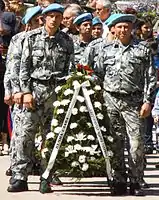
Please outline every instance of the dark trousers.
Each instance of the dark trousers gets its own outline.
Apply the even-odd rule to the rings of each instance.
[[[144,138],[144,142],[145,146],[153,146],[152,136],[152,132],[154,121],[152,115],[149,116],[144,119],[144,127],[145,129],[144,134],[145,132]]]

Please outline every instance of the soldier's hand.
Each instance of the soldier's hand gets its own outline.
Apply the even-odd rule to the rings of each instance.
[[[22,101],[23,93],[21,92],[17,92],[19,93],[15,93],[14,96],[14,102],[17,104],[21,105],[23,102]]]
[[[12,105],[13,103],[12,95],[8,95],[4,97],[4,102],[8,105]]]
[[[149,103],[144,103],[141,108],[140,112],[140,116],[141,118],[145,118],[149,116],[151,112],[151,104]]]
[[[32,94],[24,94],[23,97],[23,107],[28,108],[34,109],[33,108],[33,98]]]

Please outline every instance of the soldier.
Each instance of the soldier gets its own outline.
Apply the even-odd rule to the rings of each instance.
[[[45,8],[42,13],[44,17],[45,21],[44,27],[31,31],[24,41],[20,69],[20,87],[23,94],[23,109],[19,109],[16,114],[14,121],[15,147],[17,153],[16,164],[13,168],[15,182],[8,187],[8,192],[19,192],[28,190],[27,180],[28,174],[31,170],[32,166],[31,156],[32,158],[32,151],[34,147],[34,141],[36,133],[40,123],[44,125],[46,133],[44,133],[45,136],[50,127],[50,119],[52,119],[52,104],[55,97],[54,92],[55,84],[59,84],[65,80],[65,76],[67,76],[70,68],[72,67],[74,55],[73,54],[73,41],[66,34],[59,30],[59,27],[62,20],[62,16],[64,8],[60,5],[54,3]],[[49,184],[44,192],[50,192],[51,190]],[[44,158],[44,164],[46,161]]]
[[[22,50],[22,41],[25,39],[26,35],[26,31],[22,32],[21,32],[12,37],[7,54],[6,66],[6,70],[4,80],[5,92],[6,94],[4,100],[8,105],[11,105],[13,103],[12,100],[12,94],[16,95],[14,97],[15,103],[21,104],[22,93],[19,97],[19,91],[21,94],[20,88],[19,77],[19,73],[16,68],[17,66],[20,67],[20,63]],[[42,23],[41,19],[41,15],[40,15],[42,10],[41,10],[40,6],[36,6],[36,7],[29,8],[22,20],[22,23],[27,26],[27,29],[32,30],[39,27]],[[18,63],[18,64],[16,63],[17,61]],[[12,84],[11,82],[12,80]],[[12,89],[11,87],[12,85]],[[18,100],[17,98],[18,96]]]
[[[124,160],[124,150],[125,132],[127,133],[128,141],[130,146],[129,159],[129,167],[130,191],[130,195],[142,196],[144,193],[139,184],[139,179],[143,176],[144,162],[143,128],[143,119],[150,114],[151,108],[152,93],[154,92],[156,85],[156,71],[153,65],[149,47],[146,42],[139,42],[138,44],[134,43],[131,33],[133,28],[133,23],[135,20],[135,15],[121,14],[113,18],[110,24],[114,26],[115,35],[117,39],[108,44],[105,44],[102,49],[99,59],[96,66],[100,73],[103,69],[104,85],[104,97],[108,113],[110,130],[114,138],[114,148],[112,148],[114,155],[112,162],[112,167],[114,170],[114,177],[112,194],[117,195],[124,195],[127,191],[127,178]]]
[[[8,50],[6,64],[6,70],[4,78],[5,95],[4,100],[8,105],[13,105],[11,104],[15,103],[17,104],[12,107],[12,121],[16,113],[16,109],[17,105],[22,105],[22,99],[23,93],[21,92],[19,78],[19,74],[21,58],[23,42],[28,32],[24,31],[19,33],[12,37]],[[27,29],[32,30],[41,26],[41,13],[42,11],[39,5],[28,9],[22,21],[24,25],[27,25]],[[11,175],[12,166],[15,164],[16,154],[16,152],[14,148],[14,135],[12,134],[11,142],[10,146],[11,154],[10,160],[11,158],[11,167],[6,171],[6,175]]]
[[[94,17],[92,21],[92,27],[93,25],[92,32],[92,36],[94,39],[101,38],[103,33],[103,25],[101,21],[98,17]]]
[[[84,13],[75,18],[74,22],[73,22],[76,26],[76,27],[79,32],[79,34],[77,40],[74,41],[74,50],[75,60],[75,64],[78,64],[83,55],[83,53],[85,49],[92,40],[92,35],[91,37],[92,29],[92,17],[91,13]]]
[[[109,23],[113,17],[119,15],[117,14],[112,14],[106,21],[106,23],[109,29],[109,33],[106,38],[100,38],[96,39],[89,43],[84,52],[82,57],[80,61],[80,64],[85,65],[87,65],[91,67],[94,71],[96,74],[96,65],[97,59],[99,55],[99,53],[101,50],[103,45],[108,43],[112,41],[113,40],[115,36],[113,35],[114,33],[114,26],[110,24]],[[98,76],[99,74],[99,68],[98,70]],[[98,78],[99,79],[100,75]],[[96,23],[96,20],[95,21]],[[98,20],[97,21],[98,23]]]

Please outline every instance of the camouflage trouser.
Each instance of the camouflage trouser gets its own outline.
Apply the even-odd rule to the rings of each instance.
[[[33,89],[34,93],[35,101],[36,104],[34,109],[33,110],[24,108],[25,109],[18,109],[14,118],[14,142],[16,154],[16,160],[15,158],[16,164],[12,167],[13,175],[14,173],[14,178],[18,180],[27,180],[27,175],[31,172],[33,163],[32,158],[35,142],[35,136],[37,132],[39,129],[39,125],[43,126],[42,127],[43,133],[45,136],[49,131],[50,133],[50,125],[53,113],[52,106],[53,108],[52,104],[55,99],[54,88],[50,86],[51,85],[47,86],[41,84],[35,83]]]
[[[16,154],[15,145],[15,141],[14,137],[15,139],[14,134],[14,127],[13,127],[11,140],[10,143],[10,163],[11,171],[13,167],[16,163]],[[17,111],[19,106],[16,105],[15,104],[11,113],[12,124],[15,124],[13,123],[14,121],[14,116],[16,115],[16,111]]]
[[[143,123],[139,116],[139,111],[141,107],[141,97],[137,96],[125,96],[119,95],[119,96],[111,94],[112,93],[104,92],[104,98],[106,103],[108,115],[108,121],[110,132],[114,138],[114,142],[112,148],[114,155],[111,161],[112,167],[114,171],[114,180],[121,182],[126,182],[127,179],[125,162],[124,158],[125,138],[128,138],[129,147],[128,152],[128,159],[129,171],[128,176],[131,182],[137,182],[139,179],[139,177],[143,177],[144,171],[144,152],[143,129]]]

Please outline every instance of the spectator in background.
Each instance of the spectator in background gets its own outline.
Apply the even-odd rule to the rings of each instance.
[[[109,33],[109,29],[105,23],[105,22],[109,17],[111,14],[111,7],[112,5],[110,1],[108,0],[97,0],[96,3],[96,15],[99,17],[103,24],[103,33],[102,37],[105,38],[106,38],[107,34]]]
[[[8,154],[8,144],[7,140],[8,136],[7,118],[8,112],[8,107],[4,102],[4,83],[5,63],[6,56],[8,47],[11,39],[15,32],[16,17],[15,17],[14,13],[8,12],[4,12],[5,8],[5,5],[3,1],[0,1],[1,20],[0,29],[0,109],[1,113],[0,114],[0,131],[2,135],[2,140],[3,144],[2,148],[3,148],[2,154]]]
[[[78,33],[77,29],[76,28],[75,24],[73,24],[73,20],[79,15],[83,12],[82,11],[81,7],[77,4],[71,4],[67,6],[64,11],[63,15],[63,19],[62,24],[63,24],[65,28],[64,27],[63,32],[67,33],[70,37],[74,38]]]
[[[23,27],[21,22],[22,18],[23,17],[26,10],[26,6],[20,2],[13,2],[15,1],[11,2],[9,5],[9,9],[11,13],[12,12],[15,13],[16,17],[16,25],[15,32],[17,33],[23,31]]]
[[[96,9],[96,1],[98,0],[88,0],[87,4],[85,5],[88,7]]]
[[[35,4],[41,6],[43,8],[47,7],[49,4],[50,6],[50,4],[55,2],[55,0],[36,0]]]

